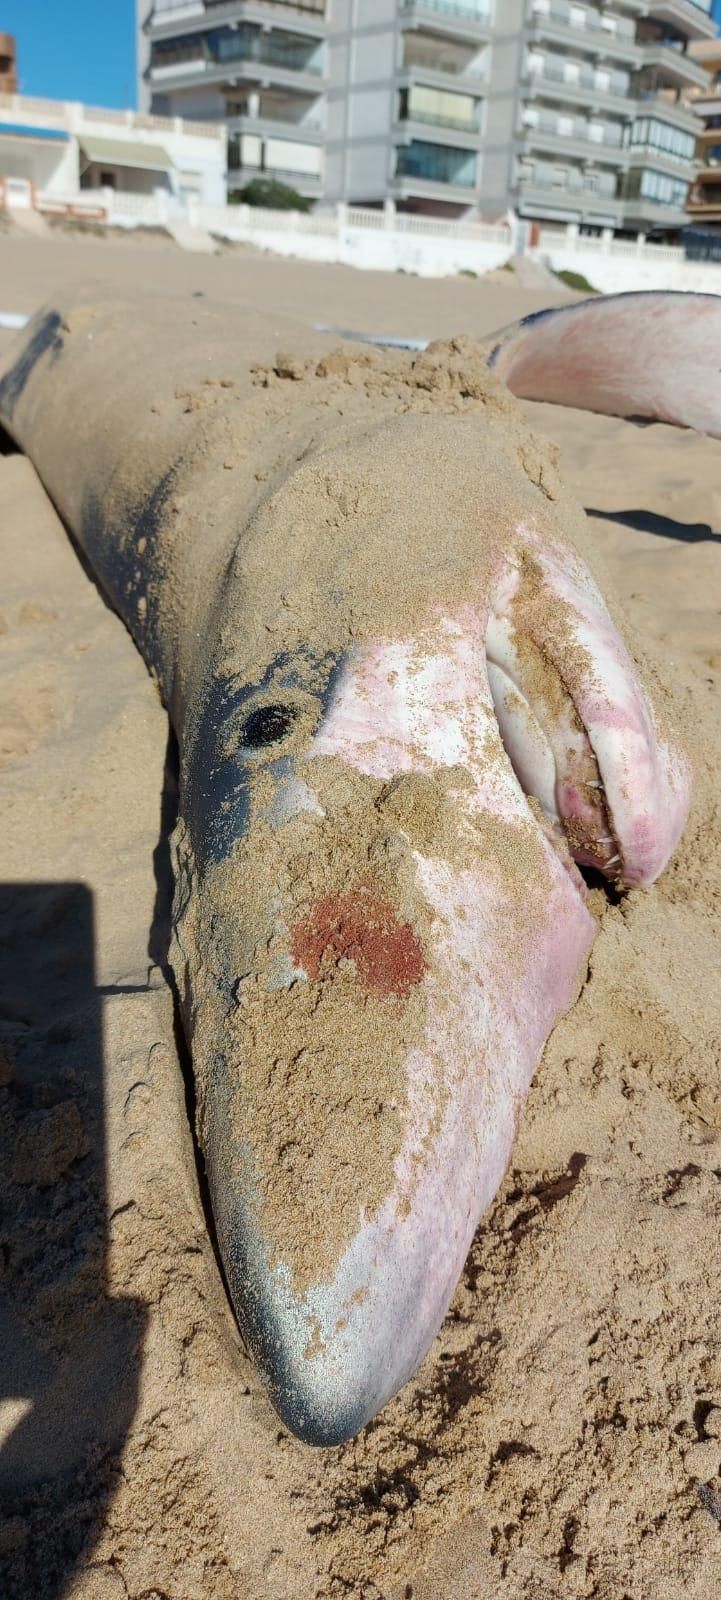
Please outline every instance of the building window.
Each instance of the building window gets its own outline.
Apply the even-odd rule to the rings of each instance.
[[[557,167],[552,170],[551,182],[554,189],[566,189],[568,182],[568,171],[564,168]]]
[[[685,182],[674,179],[656,171],[647,169],[641,174],[640,189],[640,196],[659,204],[680,208],[684,207],[687,195],[688,186]]]
[[[439,146],[413,139],[409,145],[398,150],[396,156],[396,175],[409,177],[437,183],[447,183],[470,188],[475,187],[477,172],[475,153],[443,146]]]
[[[670,126],[654,118],[638,118],[626,134],[627,141],[631,148],[642,146],[665,152],[680,160],[692,160],[695,152],[695,136]]]

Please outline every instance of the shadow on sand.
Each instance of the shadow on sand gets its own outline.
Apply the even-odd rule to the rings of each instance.
[[[606,511],[586,506],[587,516],[602,520],[620,523],[636,531],[646,532],[662,537],[688,543],[697,543],[707,541],[721,543],[721,533],[713,531],[709,524],[699,523],[684,523],[641,508],[615,511]]]
[[[93,896],[81,882],[0,885],[0,1431],[0,1593],[5,1600],[61,1600],[77,1560],[92,1542],[118,1474],[118,1460],[136,1408],[145,1311],[141,1301],[108,1296],[106,1285],[106,1176],[102,994],[95,982]]]

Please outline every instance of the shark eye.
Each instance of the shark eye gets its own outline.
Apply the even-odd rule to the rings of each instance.
[[[299,712],[298,708],[292,705],[273,703],[257,707],[249,714],[240,731],[240,742],[246,748],[252,750],[260,750],[281,742],[295,727]]]

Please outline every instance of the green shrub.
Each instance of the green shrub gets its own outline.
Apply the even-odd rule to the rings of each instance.
[[[275,210],[292,210],[305,213],[310,210],[311,202],[289,185],[275,179],[258,177],[252,180],[240,190],[232,192],[228,198],[231,204],[246,204],[251,206]]]
[[[556,277],[570,288],[590,294],[596,294],[600,293],[587,279],[583,274],[564,269],[559,271],[553,270]]]

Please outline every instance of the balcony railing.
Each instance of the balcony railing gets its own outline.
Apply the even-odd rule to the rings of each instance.
[[[524,124],[521,131],[525,135],[549,135],[572,144],[578,140],[601,148],[608,147],[619,150],[624,148],[623,130],[619,129],[604,129],[601,136],[591,132],[588,124],[580,120],[575,122],[571,130],[561,127],[554,120],[543,118],[536,122]]]
[[[624,45],[635,44],[635,29],[632,23],[623,23],[613,29],[604,26],[598,13],[589,10],[584,13],[585,19],[583,23],[576,20],[566,8],[551,6],[549,10],[533,6],[531,13],[531,21],[540,27],[545,23],[568,29],[579,35],[589,32],[603,35],[610,45],[618,42]]]
[[[280,42],[271,35],[260,33],[255,37],[243,36],[238,29],[237,33],[229,31],[227,38],[213,40],[212,36],[195,39],[191,42],[174,41],[170,47],[154,46],[151,61],[151,71],[175,66],[180,72],[184,68],[205,64],[212,67],[248,63],[281,68],[321,76],[323,69],[322,63],[314,52],[308,50],[305,43]]]
[[[162,16],[166,12],[177,13],[198,14],[203,9],[210,12],[219,6],[226,6],[230,0],[154,0],[152,7],[152,15]],[[289,19],[293,12],[301,13],[324,17],[326,10],[326,0],[263,0],[263,4]]]
[[[599,96],[604,96],[619,100],[627,100],[630,94],[630,88],[624,80],[611,80],[607,86],[599,86],[591,68],[580,68],[578,74],[572,77],[567,76],[563,69],[548,65],[548,59],[542,71],[528,71],[527,75],[531,82],[537,84],[546,82],[562,84],[567,90],[588,90]]]
[[[482,0],[453,0],[402,0],[402,10],[418,9],[435,13],[463,22],[477,22],[484,25],[490,21],[490,6]]]

